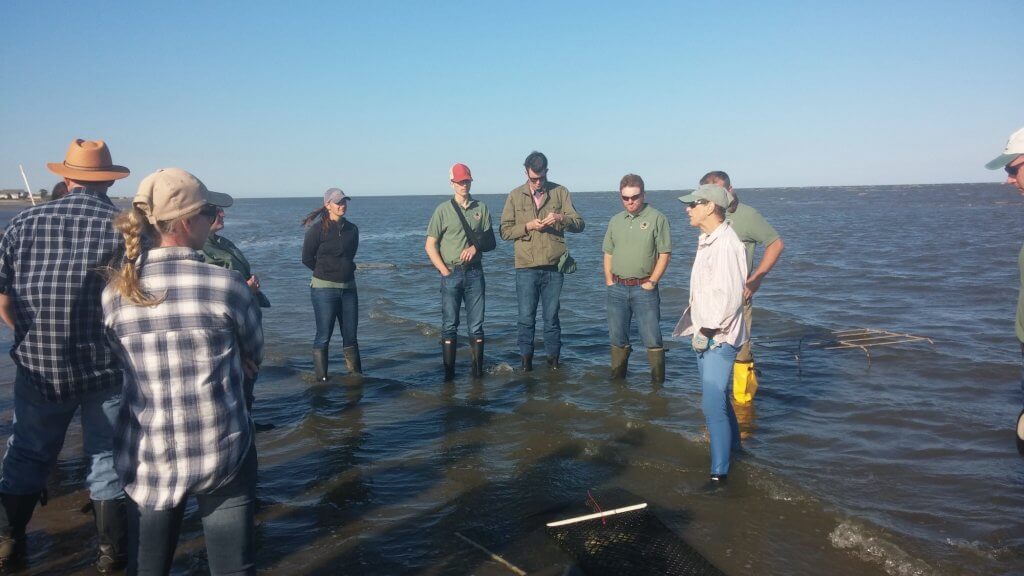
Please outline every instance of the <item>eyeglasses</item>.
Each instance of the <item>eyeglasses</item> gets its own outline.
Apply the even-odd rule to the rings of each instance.
[[[529,182],[533,183],[534,184],[540,183],[544,181],[546,177],[547,170],[543,170],[545,171],[539,176],[535,178],[533,177],[529,177],[529,172],[528,175],[527,173]]]
[[[452,182],[457,185],[464,187],[468,187],[471,184],[472,180],[465,180],[455,181],[453,180]]]
[[[639,200],[643,195],[643,192],[640,193],[635,195],[629,196],[622,195],[620,196],[623,202],[631,202]]]
[[[1007,174],[1011,177],[1016,178],[1021,168],[1024,164],[1019,164],[1012,166],[1008,164],[1004,168]]]
[[[709,201],[705,199],[700,199],[695,201],[686,203],[684,204],[689,208],[694,208],[698,205],[700,205],[707,204]]]
[[[200,209],[198,213],[203,216],[215,220],[218,216],[219,209],[217,206],[210,204],[206,204]]]

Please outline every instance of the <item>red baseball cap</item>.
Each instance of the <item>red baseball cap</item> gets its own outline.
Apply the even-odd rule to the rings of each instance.
[[[460,182],[466,180],[472,181],[473,179],[469,167],[461,163],[457,163],[450,169],[450,180],[453,182]]]

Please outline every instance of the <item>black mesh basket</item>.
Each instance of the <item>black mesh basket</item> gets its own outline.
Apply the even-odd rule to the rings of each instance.
[[[547,524],[548,532],[577,562],[587,576],[632,576],[661,575],[684,576],[725,576],[698,552],[677,536],[647,508],[646,503],[577,518]]]

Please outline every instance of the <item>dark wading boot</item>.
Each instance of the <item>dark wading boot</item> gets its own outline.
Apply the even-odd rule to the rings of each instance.
[[[312,352],[314,364],[315,379],[319,382],[326,382],[328,378],[327,374],[328,368],[328,348],[314,348]]]
[[[5,567],[24,556],[26,544],[26,527],[40,498],[40,493],[26,495],[18,495],[0,494],[0,537],[0,567]]]
[[[127,564],[126,523],[126,498],[100,501],[93,499],[93,510],[98,536],[98,554],[94,565],[98,572],[103,574],[122,569]]]
[[[477,338],[472,340],[471,341],[472,363],[472,374],[473,378],[481,378],[484,373],[484,338]]]
[[[343,348],[343,353],[347,369],[350,374],[362,374],[360,353],[358,345],[357,343],[352,346]]]
[[[447,382],[454,379],[457,340],[455,337],[450,339],[442,340],[442,355],[444,367],[444,381]]]
[[[533,369],[533,354],[527,355],[521,355],[521,367],[524,372],[531,372]]]
[[[651,380],[652,384],[662,384],[665,380],[665,348],[650,348],[648,351],[648,358],[651,369]]]
[[[546,357],[546,360],[549,370],[554,371],[558,371],[560,368],[560,359],[558,355],[553,356]]]
[[[611,366],[610,375],[612,379],[622,379],[626,376],[628,365],[628,359],[631,353],[631,346],[627,345],[622,347],[611,345]]]

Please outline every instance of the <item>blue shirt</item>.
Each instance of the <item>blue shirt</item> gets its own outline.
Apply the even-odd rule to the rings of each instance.
[[[122,384],[122,370],[104,335],[101,306],[101,293],[105,284],[104,268],[118,263],[123,251],[123,240],[112,224],[118,210],[102,189],[78,187],[61,199],[25,210],[13,219],[0,240],[0,292],[12,299],[15,319],[15,336],[11,354],[16,364],[27,371],[33,384],[47,400],[60,402],[91,392]]]

